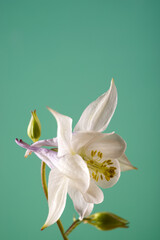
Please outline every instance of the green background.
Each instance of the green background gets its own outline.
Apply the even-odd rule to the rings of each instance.
[[[70,235],[69,239],[119,239],[128,240],[143,239],[147,240],[160,238],[159,223],[159,185],[159,171],[160,167],[159,150],[159,124],[160,116],[159,111],[160,63],[160,1],[152,0],[117,1],[111,0],[83,1],[23,0],[19,1],[0,0],[0,98],[1,112],[0,117],[1,121],[0,128],[1,137],[0,210],[0,239],[21,239],[25,240],[34,239],[62,239],[56,224],[41,232],[40,229],[47,217],[48,207],[41,185],[40,172],[40,161],[33,153],[27,160],[23,157],[25,151],[15,144],[14,139],[18,137],[31,144],[31,140],[27,136],[26,131],[30,118],[30,111],[36,109],[42,126],[42,134],[41,139],[56,137],[56,121],[46,108],[47,105],[64,114],[71,116],[75,125],[86,106],[109,88],[111,78],[114,77],[118,92],[118,105],[114,116],[106,132],[115,131],[124,138],[127,143],[127,155],[132,164],[138,167],[138,171],[130,171],[122,173],[120,180],[113,188],[104,190],[105,199],[102,204],[95,206],[94,211],[110,211],[130,221],[130,229],[118,229],[106,232],[99,231],[91,226],[81,225]],[[66,207],[61,219],[66,229],[72,221],[72,216],[76,214],[71,201],[68,196]]]

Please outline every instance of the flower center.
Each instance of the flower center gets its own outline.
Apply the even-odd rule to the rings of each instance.
[[[113,164],[112,160],[102,160],[103,156],[103,153],[99,151],[100,152],[94,151],[92,149],[90,157],[86,156],[87,155],[83,156],[83,158],[85,161],[90,171],[91,177],[98,182],[98,180],[101,180],[106,179],[108,181],[115,176],[116,172],[116,167],[111,166],[113,165]]]

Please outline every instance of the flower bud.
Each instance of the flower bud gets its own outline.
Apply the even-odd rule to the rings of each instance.
[[[39,137],[40,139],[41,133],[41,126],[40,122],[36,113],[36,110],[32,111],[34,112],[31,112],[32,115],[28,126],[27,133],[30,139],[34,142],[38,141]]]
[[[127,223],[128,225],[128,221],[114,214],[107,212],[99,212],[101,213],[96,213],[88,217],[83,219],[83,222],[86,223],[90,224],[94,226],[100,230],[111,230],[117,228],[128,228]]]

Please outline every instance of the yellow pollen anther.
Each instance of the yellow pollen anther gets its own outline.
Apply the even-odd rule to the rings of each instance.
[[[92,149],[91,154],[92,158],[94,155],[94,151]]]
[[[97,151],[96,149],[94,152],[94,157],[96,155]]]
[[[96,175],[96,180],[98,183],[99,177],[99,175]]]
[[[108,165],[112,165],[113,163],[111,160],[107,160],[107,163]]]
[[[101,180],[103,180],[103,175],[101,173],[100,178],[101,176]]]
[[[94,157],[96,155],[97,151],[93,151],[92,149],[91,153],[91,157]]]
[[[105,178],[108,182],[110,179],[110,177],[109,176],[105,176]]]
[[[110,179],[114,177],[116,174],[116,167],[110,166],[114,164],[111,159],[107,160],[104,160],[102,163],[103,153],[99,151],[98,150],[98,154],[96,149],[96,151],[92,150],[91,153],[91,158],[87,157],[86,155],[82,156],[84,160],[85,160],[90,171],[90,175],[94,180],[98,182],[99,180],[101,181],[105,180],[110,181]]]

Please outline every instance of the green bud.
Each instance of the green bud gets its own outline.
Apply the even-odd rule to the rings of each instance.
[[[90,224],[94,226],[100,230],[111,230],[117,228],[128,228],[127,223],[128,225],[128,221],[114,214],[107,212],[99,212],[101,213],[96,213],[88,217],[83,219],[83,222],[86,223]]]
[[[27,133],[30,139],[34,142],[38,141],[41,135],[41,126],[40,122],[36,113],[36,110],[32,111],[34,112],[31,112],[32,115],[28,126]]]

